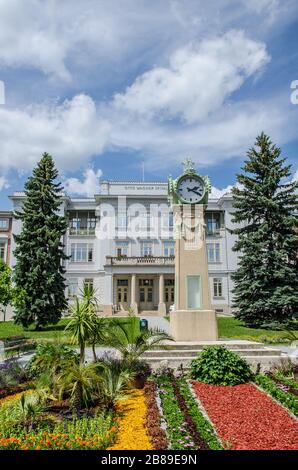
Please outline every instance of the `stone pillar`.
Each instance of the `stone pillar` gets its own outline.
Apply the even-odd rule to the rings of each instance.
[[[134,314],[138,315],[138,305],[136,301],[136,274],[132,274],[131,279],[131,307],[134,311]]]
[[[173,209],[175,220],[175,231],[176,235],[175,248],[175,311],[171,312],[170,317],[170,333],[176,341],[212,341],[218,339],[216,314],[211,305],[209,287],[208,266],[205,235],[204,212],[204,207],[201,203],[195,206],[190,206],[174,205]]]
[[[164,275],[162,272],[159,276],[159,296],[158,313],[161,315],[166,315],[166,305],[164,301]]]

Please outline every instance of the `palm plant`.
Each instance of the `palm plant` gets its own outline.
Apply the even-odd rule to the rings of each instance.
[[[84,302],[89,306],[91,305],[95,307],[98,305],[97,297],[96,295],[97,291],[92,285],[88,284],[84,284],[84,287],[80,291],[81,296]]]
[[[91,345],[93,356],[94,362],[97,362],[96,347],[97,344],[105,344],[109,335],[110,329],[113,324],[113,320],[108,322],[105,317],[98,317],[95,313],[93,316],[93,323],[89,338],[89,342]]]
[[[71,308],[71,313],[69,322],[66,326],[65,330],[69,330],[72,334],[71,339],[72,344],[78,344],[80,349],[80,361],[83,365],[85,361],[85,348],[86,344],[93,335],[94,327],[94,311],[86,301],[81,301],[76,297],[75,303]]]
[[[70,361],[75,361],[78,356],[76,352],[71,348],[63,344],[54,342],[54,343],[45,342],[38,345],[34,355],[27,365],[27,369],[30,374],[34,376],[44,373],[50,374],[50,376],[54,376],[60,369],[65,362]]]
[[[110,358],[99,362],[98,365],[100,372],[100,383],[101,397],[104,405],[107,410],[113,409],[117,400],[121,398],[127,389],[129,381],[133,378],[134,374],[130,371],[122,361],[115,359]]]
[[[88,407],[92,399],[93,394],[98,394],[99,384],[100,379],[96,371],[95,365],[91,364],[87,365],[79,364],[75,362],[61,372],[60,378],[61,382],[61,393],[68,392],[70,393],[70,400],[72,408],[79,414],[80,409],[83,407]]]
[[[16,412],[19,417],[19,421],[23,426],[29,430],[29,431],[33,429],[34,424],[36,424],[38,418],[43,411],[43,405],[41,400],[38,396],[33,394],[28,395],[23,394],[20,398],[16,405]]]
[[[58,400],[62,398],[62,394],[61,381],[60,374],[51,374],[51,376],[48,372],[44,372],[46,373],[41,374],[38,378],[33,384],[35,394],[39,397],[41,401],[45,403],[49,401],[54,401]],[[64,367],[67,364],[63,364]]]
[[[106,344],[114,348],[120,352],[122,360],[129,366],[139,359],[141,355],[148,351],[153,349],[157,346],[164,348],[168,347],[162,344],[165,341],[171,341],[174,339],[164,331],[157,328],[140,331],[135,331],[135,326],[133,322],[129,322],[126,324],[114,322],[110,330],[108,338],[106,340]]]

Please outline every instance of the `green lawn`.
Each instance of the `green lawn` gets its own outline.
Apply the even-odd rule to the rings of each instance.
[[[20,326],[13,323],[14,321],[0,322],[0,339],[8,338],[12,336],[21,335],[30,338],[38,340],[58,340],[64,343],[70,343],[70,334],[68,331],[64,331],[66,324],[67,326],[68,320],[64,319],[58,322],[58,324],[46,327],[43,331],[35,331],[33,327],[25,330]],[[125,323],[133,321],[136,332],[140,330],[138,318],[118,317],[117,320]],[[110,321],[110,316],[105,320]]]
[[[270,330],[257,328],[249,328],[245,326],[242,322],[234,318],[228,317],[218,317],[218,323],[219,335],[220,339],[230,338],[257,341],[271,343],[280,343],[285,342],[284,337],[285,332],[281,331]],[[297,329],[295,333],[298,333]]]
[[[218,319],[219,335],[220,339],[230,338],[274,343],[283,342],[283,331],[278,331],[261,329],[249,328],[245,326],[237,319],[228,317],[219,317]],[[62,319],[57,325],[49,326],[42,331],[36,331],[32,328],[25,330],[21,327],[16,325],[11,321],[4,322],[0,322],[0,339],[6,338],[12,336],[21,335],[38,340],[39,339],[55,339],[68,344],[70,340],[70,333],[64,329],[68,321],[67,319]],[[124,322],[133,321],[135,324],[136,331],[139,331],[139,318],[118,317],[117,319]],[[105,320],[110,321],[109,317]]]
[[[232,317],[217,317],[218,324],[219,338],[223,340],[226,339],[238,339],[255,341],[269,343],[281,343],[286,342],[284,338],[285,332],[281,331],[271,330],[256,328],[249,328],[245,326],[242,322]],[[170,316],[165,316],[166,320],[170,321]],[[296,334],[298,334],[298,330],[296,330]]]

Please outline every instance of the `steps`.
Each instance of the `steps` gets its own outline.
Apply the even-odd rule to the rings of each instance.
[[[175,368],[182,366],[184,367],[188,367],[190,363],[197,355],[200,352],[206,347],[216,345],[220,345],[224,346],[238,354],[242,357],[246,359],[253,369],[257,367],[260,363],[261,370],[265,370],[271,367],[272,364],[280,360],[282,352],[280,350],[265,346],[264,344],[250,341],[235,340],[233,341],[216,341],[194,342],[168,342],[164,343],[164,348],[158,347],[143,354],[142,359],[146,360],[151,366],[153,368],[158,368],[161,363],[166,364],[170,367]]]

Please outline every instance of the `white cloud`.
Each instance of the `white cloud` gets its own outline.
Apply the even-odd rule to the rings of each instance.
[[[293,176],[292,180],[294,183],[294,181],[298,182],[298,169],[297,169]]]
[[[189,126],[178,126],[169,122],[157,123],[151,120],[140,119],[127,115],[114,117],[114,125],[111,131],[111,140],[113,145],[118,148],[130,148],[136,151],[142,151],[143,156],[149,160],[147,166],[153,171],[166,168],[181,161],[186,155],[190,155],[197,165],[215,165],[230,158],[243,156],[247,150],[254,142],[256,137],[262,130],[267,133],[280,145],[287,142],[297,134],[296,120],[290,114],[288,108],[289,104],[283,100],[278,98],[274,101],[246,101],[224,105],[215,113],[202,122]]]
[[[103,150],[108,139],[110,126],[108,122],[97,115],[96,105],[92,99],[85,95],[78,95],[70,100],[65,100],[62,104],[56,103],[29,107],[23,110],[17,109],[0,108],[0,169],[31,170],[32,166],[40,159],[42,152],[47,151],[53,155],[59,168],[73,170],[81,166],[91,155],[100,154]]]
[[[124,0],[120,1],[102,0],[62,0],[0,0],[0,60],[2,66],[33,68],[45,74],[68,82],[73,76],[73,65],[79,65],[82,74],[88,74],[90,68],[100,60],[101,73],[106,64],[114,64],[122,70],[122,65],[138,63],[146,56],[152,63],[157,63],[171,51],[193,39],[197,39],[212,32],[221,33],[238,25],[250,34],[264,37],[264,32],[270,29],[276,31],[292,20],[298,7],[296,0],[231,0],[224,2],[217,1],[179,0],[138,0]]]
[[[66,192],[70,194],[92,197],[99,192],[99,179],[103,173],[100,169],[95,171],[91,168],[88,169],[83,172],[84,179],[82,181],[77,178],[69,178],[64,181],[63,184]]]
[[[10,186],[7,179],[5,178],[7,177],[1,176],[0,177],[0,191],[3,191],[1,190],[6,189],[10,187]]]
[[[149,117],[162,117],[172,119],[179,116],[188,123],[193,123],[203,119],[220,107],[231,94],[242,86],[245,79],[259,71],[269,60],[269,56],[266,50],[265,44],[249,39],[242,31],[231,31],[220,37],[205,40],[196,45],[192,44],[177,50],[170,58],[168,67],[156,67],[140,76],[135,81],[123,94],[116,94],[114,100],[114,106],[118,109],[140,114]]]

